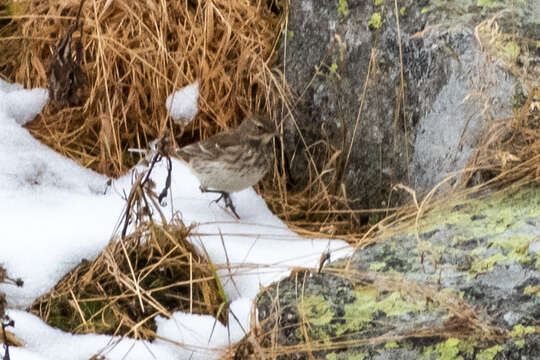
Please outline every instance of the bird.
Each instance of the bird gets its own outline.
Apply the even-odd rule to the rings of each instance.
[[[240,191],[255,185],[259,182],[272,166],[274,157],[273,146],[273,139],[278,135],[274,124],[267,115],[255,114],[248,114],[238,127],[212,136],[208,138],[175,150],[175,155],[188,166],[189,170],[199,179],[201,192],[219,193],[220,197],[213,201],[217,203],[223,199],[226,207],[232,211],[236,218],[240,219],[229,193]]]

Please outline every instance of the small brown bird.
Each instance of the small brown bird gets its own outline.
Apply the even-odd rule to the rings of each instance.
[[[269,117],[262,115],[249,114],[238,127],[176,150],[176,155],[187,164],[192,173],[199,179],[201,192],[212,192],[222,194],[215,202],[224,199],[225,206],[231,210],[237,218],[240,218],[237,213],[229,194],[248,188],[258,183],[270,168],[273,162],[273,155],[272,140],[277,135],[275,127]]]

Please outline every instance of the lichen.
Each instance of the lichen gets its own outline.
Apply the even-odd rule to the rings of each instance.
[[[326,354],[325,359],[328,360],[365,360],[368,355],[367,353],[363,352],[357,353],[359,352],[347,352],[345,353],[337,353],[339,354],[334,353]]]
[[[510,61],[516,61],[519,56],[520,52],[520,48],[518,44],[514,41],[508,41],[503,47],[503,52],[505,57]]]
[[[533,326],[525,326],[521,324],[516,324],[513,328],[509,335],[514,338],[517,337],[522,337],[528,334],[531,334],[536,332],[537,331],[535,327]]]
[[[533,294],[538,294],[536,295],[540,296],[540,287],[538,286],[533,286],[529,285],[525,287],[523,291],[523,294],[528,295]]]
[[[376,304],[376,309],[382,311],[388,316],[400,316],[412,312],[419,312],[423,310],[425,302],[423,301],[414,302],[405,300],[399,292],[393,292],[380,301]]]
[[[439,360],[450,360],[452,359],[457,360],[463,360],[463,357],[458,355],[460,351],[458,347],[460,340],[456,338],[450,338],[444,342],[437,344],[436,349],[435,347],[436,352],[440,355]]]
[[[372,271],[378,271],[385,268],[386,267],[386,263],[384,262],[375,262],[370,264],[369,269]]]
[[[463,360],[464,358],[460,354],[471,356],[474,354],[474,344],[470,342],[461,340],[456,338],[450,338],[445,341],[437,344],[438,345],[425,347],[422,355],[420,359],[426,360],[431,359],[435,356],[436,359],[441,360]]]
[[[504,349],[501,345],[496,345],[480,351],[477,355],[476,359],[479,360],[493,360],[498,353]]]
[[[347,16],[349,13],[348,3],[347,0],[339,0],[338,3],[338,16],[343,17]]]
[[[294,37],[294,31],[290,30],[288,31],[287,32],[287,40],[292,40]]]
[[[501,2],[490,0],[478,0],[477,2],[477,6],[482,7],[493,8],[502,6],[503,5],[499,3]]]
[[[314,295],[312,296],[304,296],[298,304],[298,309],[301,317],[305,319],[312,325],[317,326],[321,326],[326,325],[330,323],[334,317],[333,313],[328,302],[320,295]]]
[[[370,20],[368,24],[370,28],[377,29],[379,29],[382,25],[382,16],[380,12],[374,12],[372,15]]]

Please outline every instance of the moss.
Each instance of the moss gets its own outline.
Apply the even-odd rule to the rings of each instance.
[[[339,0],[338,3],[338,16],[343,17],[347,16],[349,13],[348,3],[347,0]]]
[[[489,348],[480,351],[477,355],[476,359],[479,360],[493,360],[497,354],[503,350],[503,347],[500,345],[496,345]]]
[[[377,214],[373,214],[368,217],[368,225],[374,225],[380,221],[381,220],[381,216]]]
[[[380,12],[377,12],[373,13],[370,20],[368,24],[370,28],[375,29],[379,29],[382,25],[382,16]]]

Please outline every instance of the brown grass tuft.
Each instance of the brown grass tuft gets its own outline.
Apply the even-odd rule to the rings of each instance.
[[[152,340],[155,336],[155,327],[153,319],[158,315],[170,317],[171,313],[178,310],[203,314],[211,314],[225,322],[226,311],[220,312],[220,306],[224,302],[210,264],[193,247],[186,239],[190,230],[178,220],[162,227],[150,222],[139,225],[135,232],[123,240],[113,239],[95,261],[85,261],[63,278],[52,291],[34,302],[30,310],[52,325],[73,333],[94,333],[123,335]]]
[[[120,176],[138,159],[126,152],[129,147],[144,148],[151,139],[155,138],[166,128],[174,128],[175,132],[186,134],[178,139],[182,144],[191,141],[193,137],[206,137],[219,130],[235,124],[248,111],[272,112],[278,98],[278,91],[271,65],[281,22],[276,6],[262,0],[161,1],[91,0],[84,2],[81,17],[83,24],[82,34],[83,51],[82,68],[88,77],[85,105],[57,111],[50,105],[28,126],[33,135],[59,152],[90,168],[111,176]],[[56,42],[74,21],[80,1],[31,0],[13,7],[9,16],[16,27],[8,34],[0,34],[0,72],[9,79],[30,86],[47,87],[46,71]],[[169,121],[164,104],[169,93],[196,80],[200,82],[199,113],[194,122],[185,129],[178,128]]]

